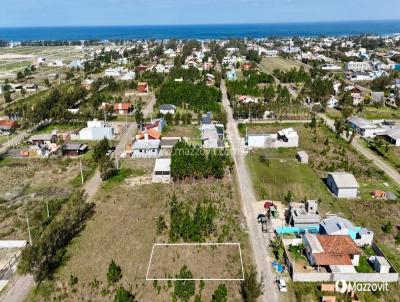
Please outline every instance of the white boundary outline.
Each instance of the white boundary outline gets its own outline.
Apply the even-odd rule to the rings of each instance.
[[[244,270],[242,254],[240,243],[154,243],[152,248],[151,255],[149,260],[148,267],[146,275],[146,280],[149,281],[202,281],[200,280],[207,281],[244,281]],[[239,250],[242,274],[242,278],[186,278],[149,278],[150,267],[153,256],[154,250],[156,246],[237,246]]]

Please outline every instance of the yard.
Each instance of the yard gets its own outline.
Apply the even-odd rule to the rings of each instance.
[[[158,221],[160,216],[165,217],[166,228],[169,228],[169,202],[174,193],[180,201],[193,208],[204,200],[212,201],[219,214],[215,224],[215,229],[207,240],[211,242],[240,242],[242,249],[245,266],[251,263],[247,236],[241,226],[244,220],[240,213],[235,184],[227,181],[202,181],[191,184],[179,183],[172,185],[149,184],[135,180],[147,178],[151,173],[155,160],[124,160],[121,168],[130,172],[111,180],[111,184],[105,183],[95,198],[96,212],[81,235],[73,241],[68,251],[66,263],[57,273],[53,282],[44,282],[36,295],[31,296],[31,301],[46,301],[62,296],[63,301],[80,301],[81,299],[95,301],[109,301],[113,299],[115,288],[107,285],[106,274],[108,266],[112,259],[122,268],[122,280],[118,283],[131,290],[139,301],[170,301],[174,282],[150,281],[145,280],[153,244],[157,242],[168,242],[168,231],[162,228],[160,233]],[[238,281],[227,281],[228,301],[241,301]],[[190,263],[193,274],[207,266],[212,259],[205,255]],[[205,301],[209,301],[214,290],[222,282],[206,281],[202,296]],[[225,272],[225,262],[217,261],[213,269],[217,272]],[[183,264],[186,253],[179,254],[174,257],[177,266]],[[75,286],[68,285],[71,275],[76,276],[78,281]],[[217,249],[212,249],[206,252],[220,260]],[[175,274],[180,267],[172,266],[171,274]],[[196,293],[200,291],[198,282],[196,282]],[[45,296],[40,297],[39,292]]]

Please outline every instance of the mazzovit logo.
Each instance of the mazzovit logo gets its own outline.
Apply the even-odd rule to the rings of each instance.
[[[353,291],[354,292],[369,292],[384,291],[388,291],[388,282],[363,283],[359,282],[350,282],[343,280],[337,280],[335,284],[335,291],[337,292],[344,293]]]

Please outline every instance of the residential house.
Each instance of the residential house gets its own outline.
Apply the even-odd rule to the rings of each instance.
[[[88,79],[90,78],[86,79],[83,82],[82,80],[82,85],[86,90],[90,90],[94,81],[93,79]]]
[[[159,132],[154,128],[148,128],[150,129],[146,129],[140,133],[137,137],[138,140],[142,139],[145,140],[151,140],[156,139],[156,140],[161,138],[161,133]]]
[[[202,130],[201,137],[202,144],[203,148],[223,148],[224,146],[224,142],[221,138],[215,125],[212,125],[215,127]]]
[[[351,61],[346,64],[346,70],[348,71],[359,72],[363,72],[371,70],[371,62],[367,61],[359,62]]]
[[[289,207],[288,214],[286,218],[287,222],[290,226],[302,228],[314,227],[318,227],[320,223],[320,216],[318,210],[318,202],[315,200],[307,200],[306,203],[302,203],[290,202]]]
[[[350,236],[342,235],[318,235],[307,233],[303,237],[303,241],[306,256],[311,266],[315,266],[319,272],[321,267],[327,269],[328,271],[345,272],[351,272],[356,273],[354,266],[359,266],[359,259],[362,252],[358,246],[353,241]]]
[[[160,151],[161,143],[160,139],[140,139],[142,140],[137,140],[133,143],[132,150],[132,157],[137,158],[155,158],[159,156]]]
[[[243,95],[238,98],[239,102],[244,103],[242,104],[254,103],[258,103],[258,100],[255,98],[250,97],[250,96]]]
[[[152,121],[151,122],[144,125],[144,128],[145,130],[154,129],[160,133],[162,133],[163,130],[166,124],[166,122],[164,118],[163,117]]]
[[[84,144],[79,144],[66,144],[62,146],[62,152],[64,156],[78,156],[83,154],[87,152],[89,148],[88,145]]]
[[[16,121],[10,120],[0,120],[0,132],[11,132],[16,131],[14,130],[18,128],[18,123]]]
[[[135,79],[136,75],[134,71],[127,71],[126,73],[122,75],[120,79],[123,81],[131,81]]]
[[[379,133],[379,136],[381,136],[387,140],[387,141],[395,146],[396,146],[400,147],[400,127],[395,127],[393,128],[383,132]]]
[[[327,178],[327,182],[326,180],[327,185],[331,191],[333,193],[339,198],[349,198],[347,199],[357,198],[357,194],[359,186],[355,178],[351,173],[343,172],[329,172]]]
[[[320,221],[320,234],[329,235],[347,235],[351,237],[355,242],[359,246],[371,245],[374,237],[374,233],[370,230],[366,228],[358,227],[354,226],[352,222],[345,218],[338,216],[330,216]]]
[[[176,106],[171,104],[162,104],[164,105],[160,105],[160,113],[166,115],[164,114],[169,114],[167,113],[174,115],[176,111]]]
[[[285,148],[292,147],[298,147],[299,141],[299,137],[296,131],[292,128],[287,128],[279,131],[275,134],[248,134],[245,139],[245,144],[250,148],[272,148],[287,147]]]
[[[114,113],[117,114],[129,114],[132,110],[132,104],[130,103],[115,103],[114,106]]]
[[[50,134],[39,134],[33,135],[29,138],[28,142],[34,145],[40,145],[47,144],[56,143],[57,137],[54,133]]]
[[[138,85],[137,89],[139,93],[148,93],[149,91],[149,87],[147,82],[139,82]]]
[[[101,140],[105,138],[111,141],[114,137],[114,129],[111,127],[107,127],[104,122],[105,121],[100,121],[96,119],[95,120],[87,122],[87,127],[80,130],[79,134],[79,138],[82,140]]]
[[[348,125],[362,137],[365,138],[372,138],[385,132],[387,129],[380,127],[380,126],[373,123],[368,120],[355,116],[349,117],[346,121]]]
[[[170,169],[171,164],[171,160],[170,158],[167,158],[163,159],[156,159],[152,177],[152,182],[155,183],[169,183],[171,180],[171,167]]]

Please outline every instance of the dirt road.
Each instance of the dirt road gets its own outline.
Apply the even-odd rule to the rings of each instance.
[[[32,275],[27,275],[19,277],[18,277],[14,282],[11,288],[1,297],[0,298],[0,302],[19,302],[24,301],[24,300],[34,286],[34,282],[33,277]]]
[[[275,278],[271,264],[272,260],[271,256],[272,252],[269,246],[264,245],[264,240],[260,226],[257,222],[257,213],[254,212],[252,204],[256,202],[256,198],[251,180],[245,161],[244,147],[234,120],[226,91],[225,81],[221,81],[221,89],[223,100],[223,105],[228,117],[227,132],[231,146],[237,174],[241,200],[242,209],[246,219],[251,247],[252,245],[253,254],[258,273],[264,279],[264,288],[263,301],[273,302],[275,301],[279,301],[279,293],[275,282]]]

